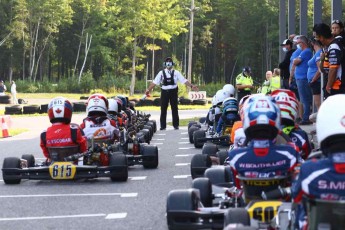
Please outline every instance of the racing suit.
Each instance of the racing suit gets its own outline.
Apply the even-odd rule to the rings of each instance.
[[[233,126],[235,122],[240,120],[240,118],[236,111],[236,113],[230,113],[232,112],[225,114],[220,117],[218,122],[216,131],[218,134],[222,132],[224,124],[226,126]]]
[[[119,130],[116,125],[116,122],[106,116],[102,116],[100,117],[88,117],[84,119],[82,124],[80,126],[83,130],[88,140],[93,139],[91,138],[98,139],[106,139],[115,140],[119,135]]]
[[[292,197],[295,203],[299,204],[296,217],[298,218],[298,223],[300,228],[302,229],[306,223],[306,215],[305,208],[301,202],[303,195],[309,197],[318,199],[331,200],[345,200],[345,152],[341,152],[339,153],[334,153],[325,158],[319,160],[315,159],[309,160],[301,165],[300,172],[297,179],[293,182],[292,191]]]
[[[222,113],[221,108],[218,106],[212,106],[209,111],[206,117],[206,122],[208,123],[209,127],[209,131],[215,131],[214,129],[214,125],[216,125]]]
[[[298,149],[303,159],[307,159],[310,153],[312,148],[309,139],[308,134],[302,129],[298,126],[287,126],[282,128],[282,131],[289,136],[291,141]]]
[[[87,150],[87,141],[82,130],[78,126],[73,124],[57,123],[53,123],[51,127],[41,133],[40,146],[44,155],[48,160],[49,156],[48,147],[62,147],[79,145],[79,151],[82,153]]]
[[[235,183],[236,187],[241,188],[241,185],[237,175],[254,178],[268,178],[278,176],[282,176],[289,175],[292,173],[299,162],[299,156],[297,152],[290,146],[286,145],[276,145],[270,140],[257,140],[255,139],[250,141],[247,147],[240,148],[234,149],[229,152],[230,166],[233,173],[233,180]]]

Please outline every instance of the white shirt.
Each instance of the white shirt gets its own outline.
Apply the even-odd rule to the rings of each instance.
[[[167,78],[171,78],[171,74],[173,70],[174,69],[169,70],[166,68],[163,70],[162,70],[158,73],[153,81],[153,82],[155,85],[159,85],[162,84],[161,88],[164,90],[170,89],[174,89],[177,88],[177,81],[178,81],[183,84],[185,84],[187,80],[178,70],[174,70],[174,85],[170,85],[164,86],[163,83],[164,78],[163,73],[164,70]]]
[[[16,85],[14,82],[11,86],[11,93],[14,94],[16,93]]]

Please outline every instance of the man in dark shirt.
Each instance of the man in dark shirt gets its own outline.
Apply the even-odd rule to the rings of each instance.
[[[280,75],[282,79],[281,88],[288,89],[289,89],[289,81],[290,71],[289,73],[290,60],[292,53],[296,50],[291,48],[293,44],[292,41],[288,39],[285,39],[280,46],[281,46],[284,52],[286,53],[284,59],[280,64],[279,62],[280,74]]]

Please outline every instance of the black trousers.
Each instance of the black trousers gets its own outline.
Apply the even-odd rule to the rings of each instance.
[[[179,124],[178,105],[178,88],[176,88],[174,89],[164,90],[163,88],[161,91],[161,108],[160,123],[160,127],[162,128],[166,128],[166,123],[167,109],[170,101],[171,111],[172,109],[172,114],[173,126],[178,128]]]
[[[237,97],[238,103],[244,96],[248,95],[251,95],[251,91],[249,90],[240,90],[242,91],[238,91],[237,93]]]

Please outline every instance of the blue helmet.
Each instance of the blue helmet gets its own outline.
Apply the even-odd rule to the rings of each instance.
[[[222,104],[223,108],[223,113],[230,112],[232,112],[237,113],[238,111],[238,106],[237,99],[233,97],[229,97],[225,99]]]

